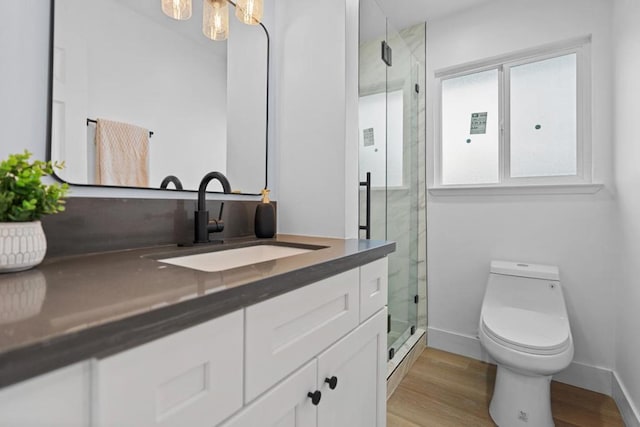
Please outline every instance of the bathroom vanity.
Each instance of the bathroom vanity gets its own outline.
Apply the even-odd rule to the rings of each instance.
[[[395,249],[394,243],[286,236],[259,243],[302,249],[304,253],[219,271],[206,271],[165,263],[162,259],[198,255],[227,246],[196,248],[161,247],[49,259],[35,271],[0,277],[4,284],[27,292],[35,285],[41,296],[40,311],[24,319],[0,327],[0,425],[127,426],[222,426],[226,427],[283,426],[385,426],[386,393],[387,255]],[[229,246],[241,249],[256,243],[240,242]]]

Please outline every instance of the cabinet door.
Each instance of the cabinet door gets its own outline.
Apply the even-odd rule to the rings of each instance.
[[[238,414],[219,427],[316,427],[316,421],[317,407],[313,405],[307,394],[316,390],[317,362],[313,360],[243,410]]]
[[[386,257],[360,267],[360,322],[363,322],[385,306],[387,305],[388,295],[388,261]]]
[[[242,407],[242,368],[243,314],[240,310],[123,352],[96,362],[96,398],[95,425],[99,427],[134,427],[169,426],[212,427]]]
[[[83,362],[54,371],[0,390],[0,426],[23,427],[85,427],[90,425],[90,391],[91,387],[90,362]]]
[[[289,374],[297,369],[357,326],[359,322],[359,269],[353,269],[246,308],[245,403],[248,403]]]
[[[321,354],[318,359],[318,383],[323,396],[318,408],[318,427],[386,427],[386,309],[383,309],[354,331]],[[332,390],[328,382],[334,376],[337,380],[336,388]]]

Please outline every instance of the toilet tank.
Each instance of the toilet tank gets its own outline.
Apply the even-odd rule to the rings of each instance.
[[[520,277],[538,279],[557,281],[559,281],[559,271],[557,266],[541,265],[536,264],[520,263],[504,261],[492,261],[490,272],[492,273]]]
[[[552,266],[500,261],[491,261],[491,268],[483,303],[483,307],[511,307],[529,310],[566,317],[566,308],[562,290],[559,280],[559,272],[558,267]]]

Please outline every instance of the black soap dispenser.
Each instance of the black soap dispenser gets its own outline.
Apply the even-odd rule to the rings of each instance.
[[[255,215],[255,235],[259,238],[271,238],[275,235],[276,223],[275,210],[274,205],[270,203],[269,196],[270,189],[262,189],[262,198],[261,203],[258,204]]]

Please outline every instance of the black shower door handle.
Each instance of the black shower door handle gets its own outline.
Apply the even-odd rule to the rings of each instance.
[[[360,225],[358,230],[365,230],[366,239],[369,240],[371,237],[371,172],[366,172],[366,181],[360,181],[359,185],[366,188],[366,210],[365,225]]]

